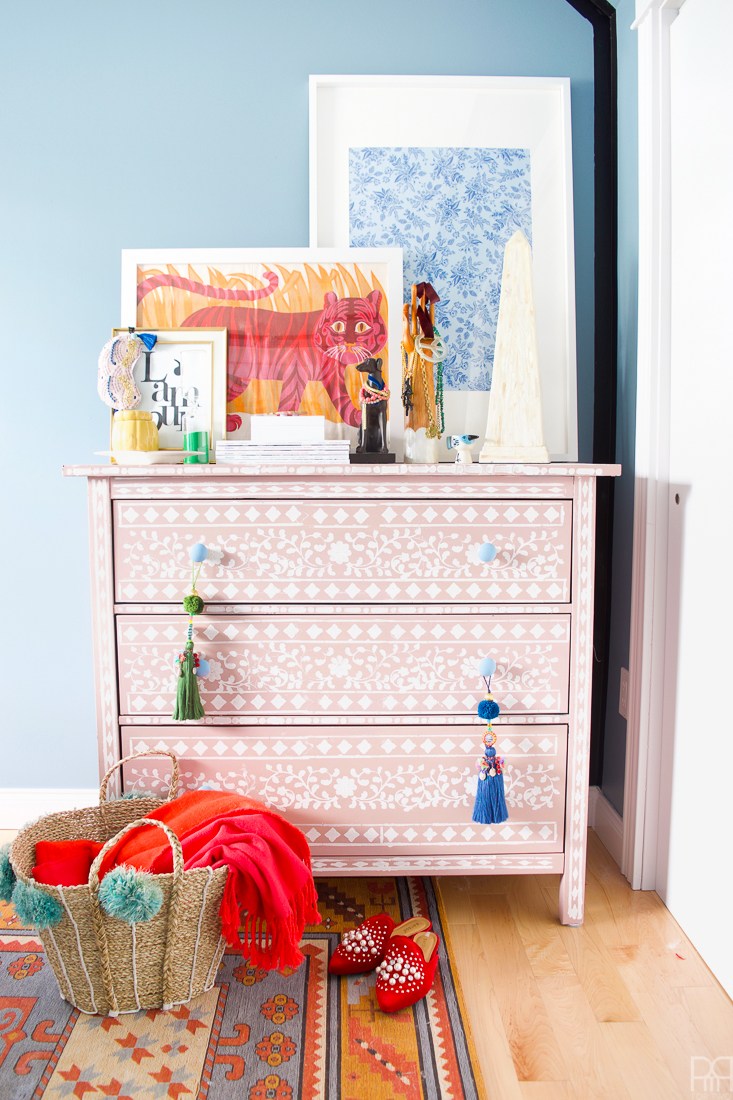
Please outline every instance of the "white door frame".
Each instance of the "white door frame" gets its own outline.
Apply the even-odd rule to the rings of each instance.
[[[670,199],[671,133],[670,100],[670,28],[685,0],[636,0],[636,18],[632,28],[638,30],[639,256],[638,329],[635,475],[628,714],[623,817],[624,835],[622,870],[635,889],[655,889],[656,883],[664,702],[670,447],[670,258],[671,236]]]

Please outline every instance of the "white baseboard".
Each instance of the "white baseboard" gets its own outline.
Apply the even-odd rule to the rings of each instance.
[[[621,866],[623,855],[623,819],[604,795],[598,786],[590,786],[589,791],[589,813],[588,820],[589,826],[593,828],[617,864]]]
[[[98,803],[99,793],[97,788],[85,789],[57,788],[0,788],[0,829],[5,830],[20,829],[27,823],[45,815],[60,811],[94,806]]]

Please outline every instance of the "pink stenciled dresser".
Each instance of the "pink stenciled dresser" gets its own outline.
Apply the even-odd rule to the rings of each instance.
[[[560,873],[561,922],[577,925],[583,920],[591,689],[595,496],[597,477],[618,474],[619,467],[559,464],[445,466],[268,467],[72,467],[65,474],[88,477],[100,769],[137,750],[165,747],[181,758],[183,785],[194,787],[205,781],[263,799],[299,826],[310,840],[317,874]],[[220,564],[205,563],[198,586],[207,608],[196,620],[196,647],[211,664],[210,676],[200,684],[207,717],[197,722],[174,723],[175,659],[185,637],[186,617],[180,604],[190,585],[189,547],[198,540],[221,552]],[[495,827],[471,822],[483,726],[475,711],[484,689],[476,667],[484,655],[498,662],[491,686],[503,712],[495,727],[505,768],[509,821]],[[164,785],[165,763],[145,758],[124,768],[125,786],[159,790]],[[487,540],[499,550],[493,563],[481,563],[475,551]]]

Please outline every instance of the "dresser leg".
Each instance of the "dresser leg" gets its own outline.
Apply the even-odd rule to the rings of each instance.
[[[584,920],[586,851],[587,845],[587,828],[583,828],[582,833],[582,841],[567,845],[565,856],[565,870],[561,878],[559,893],[559,919],[561,924],[572,926],[580,926]]]

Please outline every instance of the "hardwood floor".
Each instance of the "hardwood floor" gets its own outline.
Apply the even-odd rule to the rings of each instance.
[[[438,880],[461,983],[490,1100],[669,1100],[716,1095],[733,1095],[733,1081],[691,1082],[691,1058],[699,1058],[696,1069],[705,1067],[704,1059],[733,1058],[733,1005],[655,892],[633,892],[595,833],[590,830],[585,924],[577,929],[559,925],[557,915],[558,876],[445,877]]]
[[[561,927],[557,919],[558,876],[445,877],[437,880],[489,1100],[672,1100],[733,1095],[733,1083],[723,1080],[691,1087],[691,1059],[733,1058],[733,1005],[655,893],[632,891],[594,832],[589,832],[586,919],[582,928]],[[0,831],[0,845],[14,834]]]

